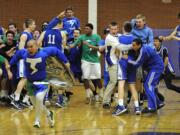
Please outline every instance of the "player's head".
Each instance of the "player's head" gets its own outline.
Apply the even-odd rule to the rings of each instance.
[[[27,28],[28,28],[32,31],[34,31],[36,27],[35,21],[32,19],[26,19],[24,23],[26,29]]]
[[[124,22],[123,27],[123,32],[128,33],[130,33],[132,30],[132,26],[130,22],[129,21],[125,21],[127,22]]]
[[[30,55],[34,55],[37,51],[38,49],[37,41],[33,39],[31,41],[30,39],[27,43],[27,49]]]
[[[65,13],[66,17],[70,18],[73,17],[74,14],[73,9],[71,6],[69,6],[65,9]]]
[[[114,22],[114,21],[110,23],[109,28],[110,28],[110,32],[112,35],[116,35],[118,32],[119,31],[117,22]]]
[[[41,32],[40,30],[36,30],[33,32],[33,36],[36,41],[40,36]]]
[[[160,37],[154,37],[154,45],[156,49],[159,49],[161,46],[162,42],[163,41],[158,38]]]
[[[93,30],[93,24],[89,23],[88,22],[85,26],[85,34],[87,35],[91,35]]]
[[[77,39],[80,35],[81,32],[80,29],[75,29],[73,33],[75,39]]]
[[[15,34],[13,31],[9,30],[6,32],[7,41],[8,43],[12,43],[14,38]]]
[[[136,17],[136,27],[140,29],[142,29],[146,23],[146,17],[144,15],[140,14],[139,13]]]
[[[17,32],[17,28],[16,23],[15,23],[12,22],[8,24],[8,30],[10,30],[14,32],[15,34]]]
[[[142,46],[142,40],[138,38],[136,39],[134,39],[132,43],[132,47],[134,51],[138,51]]]
[[[42,23],[41,30],[42,31],[46,30],[46,28],[49,22],[46,21]]]

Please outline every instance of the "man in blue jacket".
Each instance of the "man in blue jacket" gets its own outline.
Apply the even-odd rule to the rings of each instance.
[[[144,76],[144,87],[148,100],[148,107],[144,108],[142,111],[142,113],[150,113],[157,112],[155,111],[165,105],[159,101],[159,100],[156,95],[155,90],[156,85],[159,83],[160,77],[163,72],[164,68],[164,65],[161,57],[157,54],[155,50],[149,46],[143,44],[141,39],[134,39],[132,43],[133,50],[132,54],[127,57],[128,56],[122,56],[127,59],[129,64],[131,64],[137,68],[137,67],[142,66],[146,73]]]

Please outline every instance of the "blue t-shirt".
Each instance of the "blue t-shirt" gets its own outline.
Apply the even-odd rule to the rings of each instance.
[[[62,22],[63,20],[63,30],[64,30],[68,33],[68,37],[69,39],[74,37],[73,34],[73,33],[75,29],[79,29],[80,27],[80,23],[79,19],[75,17],[70,18],[64,17],[66,18],[63,18]]]
[[[13,57],[10,62],[10,65],[14,65],[21,59],[23,59],[25,63],[25,68],[26,76],[28,80],[28,81],[32,82],[37,81],[42,81],[46,79],[46,59],[50,56],[55,56],[57,57],[59,61],[61,61],[65,63],[67,63],[67,59],[63,53],[58,49],[54,47],[45,47],[47,48],[39,49],[38,52],[34,55],[30,55],[26,49],[19,50]]]

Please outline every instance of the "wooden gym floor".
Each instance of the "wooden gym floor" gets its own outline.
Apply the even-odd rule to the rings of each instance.
[[[51,107],[50,109],[54,110],[55,116],[56,124],[54,128],[49,128],[44,115],[43,116],[40,129],[33,128],[34,116],[34,111],[29,109],[25,109],[21,111],[18,111],[13,108],[4,106],[0,106],[0,135],[167,135],[180,134],[180,94],[174,92],[167,89],[162,81],[160,85],[160,90],[162,94],[166,97],[166,106],[159,111],[158,114],[148,115],[144,115],[138,116],[134,115],[132,106],[130,109],[130,113],[115,117],[111,116],[112,110],[106,110],[102,109],[102,105],[98,103],[94,103],[88,105],[84,103],[85,99],[85,92],[82,86],[74,86],[73,90],[74,94],[71,98],[71,100],[68,106],[64,108],[59,108]],[[176,84],[180,86],[180,81],[176,81]]]

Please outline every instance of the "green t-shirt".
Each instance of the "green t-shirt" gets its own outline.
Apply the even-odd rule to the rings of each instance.
[[[5,59],[1,54],[0,56],[0,66],[1,68],[3,63],[4,64],[5,63]]]
[[[93,50],[93,49],[88,47],[88,46],[83,44],[83,41],[85,41],[89,43],[89,44],[94,46],[98,46],[98,42],[101,40],[100,36],[96,34],[92,34],[91,36],[88,36],[84,34],[80,36],[74,43],[75,46],[79,44],[83,45],[82,46],[82,60],[83,60],[94,63],[99,63],[100,61],[99,59],[97,50]]]

